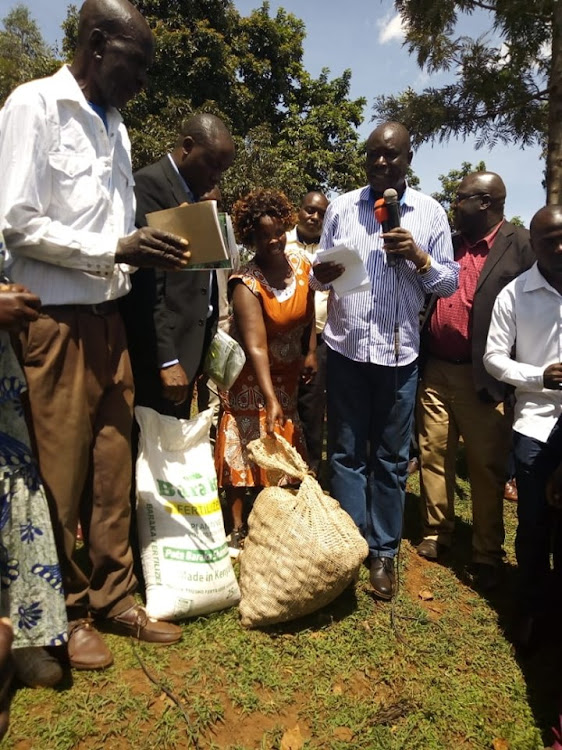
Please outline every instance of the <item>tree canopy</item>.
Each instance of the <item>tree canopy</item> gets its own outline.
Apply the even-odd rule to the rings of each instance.
[[[474,172],[479,172],[487,170],[485,162],[482,160],[473,166],[470,162],[463,162],[460,169],[452,169],[446,174],[441,174],[438,178],[441,184],[441,190],[437,192],[432,193],[432,197],[442,205],[447,214],[451,228],[454,229],[453,205],[459,185],[466,176]],[[518,216],[514,216],[508,220],[513,224],[519,226],[524,226],[522,219]]]
[[[58,64],[55,51],[46,44],[36,23],[31,17],[28,9],[23,5],[17,5],[6,16],[2,21],[4,29],[0,31],[0,103],[4,101],[11,91],[18,85],[30,79],[44,76],[54,72]]]
[[[454,136],[477,135],[479,144],[516,143],[520,145],[538,144],[547,150],[547,188],[550,202],[559,202],[562,196],[562,3],[552,0],[537,0],[533,4],[523,0],[442,0],[437,3],[432,0],[395,0],[395,5],[406,26],[405,44],[409,52],[415,55],[419,66],[430,74],[442,71],[454,74],[453,81],[441,87],[428,86],[420,94],[410,88],[398,95],[378,97],[374,106],[375,118],[398,119],[410,128],[415,142],[434,140],[442,141]],[[482,20],[483,33],[476,38],[468,37],[459,30],[470,15]]]
[[[234,135],[237,147],[237,159],[225,177],[222,189],[227,203],[255,186],[276,187],[284,190],[297,203],[308,190],[341,191],[351,189],[364,181],[357,128],[362,121],[365,99],[349,99],[351,71],[330,80],[327,68],[315,79],[306,70],[302,62],[305,28],[302,21],[281,9],[272,17],[267,2],[246,17],[239,14],[232,0],[137,0],[136,4],[154,31],[156,42],[155,60],[151,68],[148,86],[123,112],[132,139],[135,168],[157,160],[174,141],[180,121],[193,112],[209,111],[223,118]],[[71,58],[76,38],[76,10],[72,8],[65,23],[64,52]]]

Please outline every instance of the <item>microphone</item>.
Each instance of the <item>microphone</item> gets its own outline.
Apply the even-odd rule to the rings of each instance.
[[[381,224],[384,234],[395,228],[400,226],[400,220],[398,196],[397,192],[394,188],[389,188],[384,191],[382,199],[377,199],[375,203],[375,218]],[[388,267],[395,267],[401,257],[391,253],[387,253],[386,259]]]
[[[398,196],[397,191],[392,188],[387,188],[383,194],[383,199],[387,209],[388,217],[389,229],[393,229],[400,226],[400,220]]]

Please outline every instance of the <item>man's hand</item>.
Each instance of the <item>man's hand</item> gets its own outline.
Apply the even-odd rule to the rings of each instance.
[[[279,423],[281,427],[285,425],[285,417],[281,406],[276,398],[266,403],[266,431],[269,436],[274,434],[275,423]]]
[[[319,263],[313,266],[313,272],[316,279],[322,284],[329,284],[343,274],[345,267],[332,261]]]
[[[381,235],[384,241],[384,248],[387,253],[402,257],[413,262],[417,268],[422,268],[425,264],[427,260],[427,254],[418,248],[410,232],[406,229],[402,227],[397,227]]]
[[[314,379],[317,373],[317,358],[315,350],[314,352],[308,352],[304,360],[302,369],[301,374],[301,382],[306,385],[310,384]]]
[[[562,387],[562,363],[557,363],[550,365],[544,370],[543,377],[543,382],[544,388],[556,390],[560,390]]]
[[[160,369],[160,376],[163,388],[163,396],[170,401],[177,405],[184,403],[187,397],[189,382],[183,367],[178,363],[168,367]]]
[[[0,329],[17,331],[27,326],[30,321],[34,321],[38,319],[41,302],[40,298],[27,290],[24,286],[17,284],[0,284]]]
[[[132,234],[119,240],[115,258],[115,263],[125,263],[139,267],[154,267],[170,271],[183,269],[187,267],[190,256],[188,249],[188,241],[176,235],[153,228],[143,227]]]
[[[562,510],[562,462],[552,474],[549,479],[546,486],[546,495],[548,503],[553,507],[559,510]]]

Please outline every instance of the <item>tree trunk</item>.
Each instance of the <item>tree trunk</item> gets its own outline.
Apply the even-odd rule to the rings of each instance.
[[[548,144],[547,153],[547,172],[546,176],[547,198],[547,204],[562,204],[562,198],[562,2],[555,2],[553,7],[552,30],[551,68],[549,82]]]

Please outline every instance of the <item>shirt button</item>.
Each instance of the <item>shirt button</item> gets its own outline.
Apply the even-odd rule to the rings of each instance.
[[[205,320],[201,319],[198,322],[199,327],[204,325],[204,321]]]

